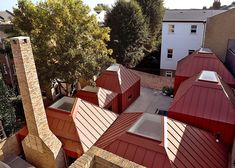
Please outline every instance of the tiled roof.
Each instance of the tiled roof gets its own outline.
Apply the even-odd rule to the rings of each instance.
[[[178,62],[177,66],[176,75],[176,76],[191,77],[196,74],[200,73],[203,70],[208,70],[217,72],[222,78],[223,80],[229,84],[235,84],[235,81],[232,75],[225,66],[214,53],[206,53],[194,52],[193,54],[189,55]]]
[[[163,18],[163,22],[197,22],[205,22],[209,16],[210,17],[211,17],[218,14],[225,12],[227,10],[209,10],[191,9],[186,9],[182,10],[179,9],[175,10],[166,10]]]
[[[123,93],[136,83],[136,82],[140,80],[140,77],[135,74],[130,70],[119,64],[116,64],[111,66],[103,72],[102,73],[97,79],[96,82],[97,86],[113,91],[117,93]]]
[[[9,21],[13,18],[13,14],[11,12],[7,11],[0,11],[0,19],[4,21]]]
[[[206,132],[201,130],[176,121],[171,119],[164,118],[164,142],[155,141],[150,139],[135,135],[127,132],[128,129],[141,117],[143,113],[123,113],[103,135],[96,143],[95,146],[102,148],[106,150],[129,160],[145,166],[150,168],[175,167],[227,167],[227,151],[225,147],[221,144],[216,142],[214,136]]]
[[[102,108],[109,104],[117,95],[117,93],[111,91],[100,87],[98,87],[87,86],[81,90],[78,91],[77,96],[81,98],[82,99],[86,100],[90,102],[89,100],[91,100],[91,102],[97,102],[97,105]]]
[[[235,103],[235,97],[233,92],[231,88],[217,75],[218,83],[198,80],[199,74],[197,74],[182,83],[177,92],[170,108],[169,107],[169,112],[174,112],[207,119],[211,120],[225,122],[223,123],[235,124],[235,109],[234,111]]]

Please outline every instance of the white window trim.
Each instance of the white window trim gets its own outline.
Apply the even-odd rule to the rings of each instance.
[[[172,71],[166,71],[165,74],[166,77],[173,77],[173,75]]]
[[[173,24],[169,24],[168,27],[168,33],[170,34],[174,34],[175,32],[175,25]],[[173,32],[172,33],[172,31],[173,31]]]
[[[174,51],[172,48],[168,48],[167,51],[167,58],[168,60],[172,60],[173,59],[173,55]],[[168,56],[168,50],[172,50],[172,57],[170,59]]]
[[[197,32],[198,26],[196,25],[191,25],[190,34],[194,34],[192,35],[197,34]],[[196,32],[192,32],[192,30],[196,30]],[[197,27],[192,29],[193,26],[195,26]]]

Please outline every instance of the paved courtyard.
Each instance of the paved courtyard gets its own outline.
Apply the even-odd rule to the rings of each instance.
[[[155,113],[157,109],[161,110],[165,110],[167,111],[173,99],[167,96],[163,96],[161,93],[161,91],[149,88],[143,87],[141,87],[141,91],[140,96],[131,106],[124,111],[127,112],[142,112],[151,113]]]

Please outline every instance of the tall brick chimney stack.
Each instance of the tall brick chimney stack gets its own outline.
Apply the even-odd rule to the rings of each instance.
[[[22,98],[25,116],[26,117],[27,127],[29,132],[25,139],[22,142],[23,148],[27,161],[28,161],[38,168],[60,168],[65,167],[65,158],[63,152],[61,143],[54,134],[50,131],[47,120],[42,98],[37,75],[35,64],[30,41],[29,37],[16,37],[11,39],[11,46],[13,53],[14,61],[19,85]]]

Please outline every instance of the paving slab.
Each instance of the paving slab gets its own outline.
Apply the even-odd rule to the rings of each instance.
[[[150,113],[154,114],[155,113],[157,109],[166,111],[170,108],[169,107],[173,100],[174,99],[169,97],[161,94],[161,91],[149,88],[143,87],[141,87],[140,97],[125,110],[125,112],[143,112]]]

